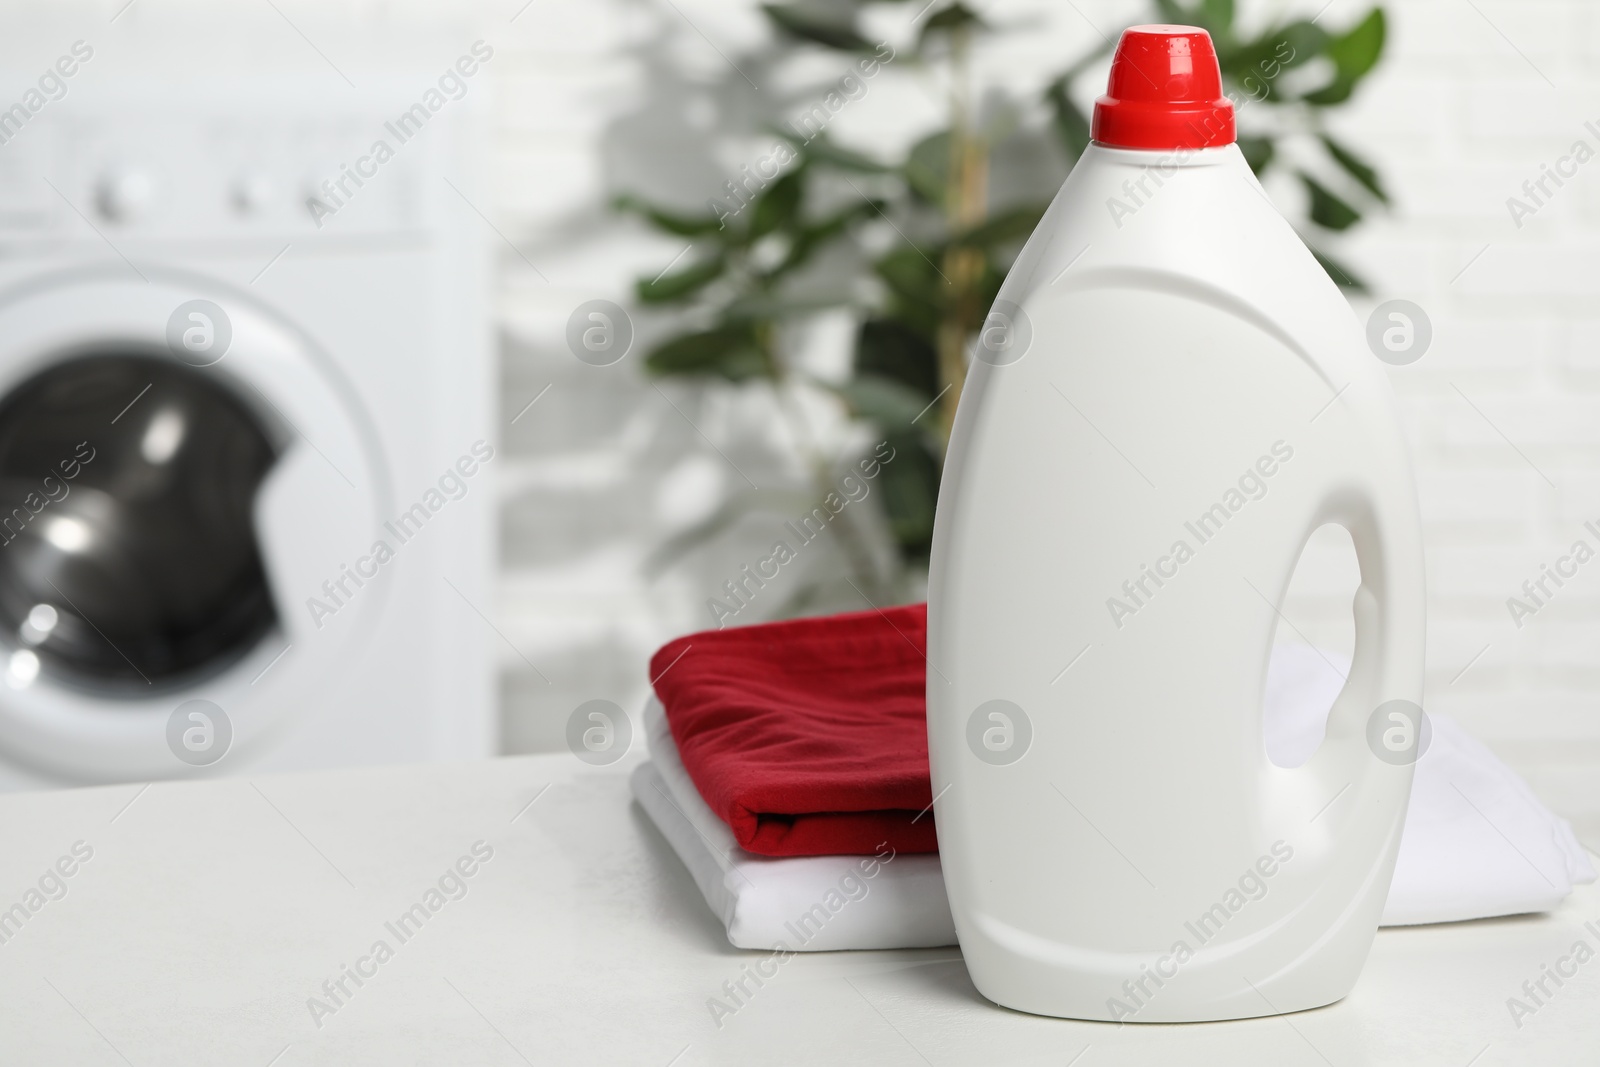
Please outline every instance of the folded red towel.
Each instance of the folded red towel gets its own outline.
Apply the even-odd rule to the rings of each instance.
[[[937,852],[927,752],[925,693],[926,605],[920,604],[829,617],[801,619],[689,635],[665,644],[651,660],[651,674],[685,768],[709,807],[731,827],[741,848],[772,856],[878,853],[885,843],[899,852]]]

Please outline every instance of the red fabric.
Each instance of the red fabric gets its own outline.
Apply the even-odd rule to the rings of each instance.
[[[900,853],[937,852],[927,752],[925,696],[926,605],[920,604],[821,618],[800,619],[689,635],[667,643],[651,658],[651,675],[685,768],[709,807],[731,827],[741,848],[771,856],[877,853],[885,842]]]

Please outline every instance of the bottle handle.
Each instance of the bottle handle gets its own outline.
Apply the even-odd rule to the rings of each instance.
[[[1385,469],[1376,477],[1334,486],[1326,496],[1309,529],[1331,522],[1346,528],[1354,545],[1361,577],[1353,602],[1355,641],[1350,672],[1330,711],[1324,741],[1304,769],[1319,780],[1328,798],[1353,786],[1382,812],[1396,792],[1401,810],[1409,793],[1410,771],[1425,737],[1420,707],[1423,677],[1426,599],[1420,520],[1410,477],[1402,470]],[[1372,773],[1387,766],[1402,769],[1404,774]],[[1398,724],[1409,717],[1409,731]]]

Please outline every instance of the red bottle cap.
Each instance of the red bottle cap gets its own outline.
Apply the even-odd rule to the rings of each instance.
[[[1223,95],[1220,70],[1212,40],[1204,29],[1173,25],[1133,26],[1122,33],[1111,67],[1107,92],[1095,102],[1091,134],[1095,141],[1108,146],[1138,149],[1195,149],[1233,144],[1236,130],[1233,103]]]

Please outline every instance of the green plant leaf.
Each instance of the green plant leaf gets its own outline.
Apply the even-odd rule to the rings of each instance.
[[[858,374],[854,379],[832,388],[847,403],[853,415],[873,423],[885,432],[912,427],[914,420],[928,408],[929,400],[920,392],[893,378],[868,374]]]
[[[820,134],[808,141],[795,136],[791,131],[779,129],[778,133],[793,143],[808,160],[826,164],[839,169],[860,173],[879,174],[892,172],[896,169],[870,157],[832,142],[825,134]]]
[[[1368,287],[1364,281],[1332,257],[1308,244],[1308,249],[1333,281],[1342,288],[1357,292],[1368,292]]]
[[[1351,96],[1355,87],[1354,82],[1335,77],[1333,81],[1323,88],[1302,94],[1301,100],[1318,107],[1327,107],[1345,103]]]
[[[948,294],[945,282],[924,257],[925,253],[914,245],[904,244],[879,259],[874,265],[876,272],[888,286],[890,299],[886,311],[889,316],[902,322],[910,329],[930,339],[936,335]]]
[[[936,310],[946,297],[947,283],[938,270],[929,253],[913,245],[907,244],[898,247],[879,259],[876,265],[877,272],[899,296]]]
[[[1304,20],[1296,20],[1265,36],[1264,40],[1272,49],[1270,58],[1282,63],[1285,68],[1294,68],[1308,63],[1326,50],[1330,39],[1328,33],[1315,23]]]
[[[684,299],[694,294],[722,274],[725,266],[725,259],[719,255],[717,257],[692,264],[675,272],[663,274],[651,280],[639,279],[635,287],[638,299],[644,303],[663,303]]]
[[[862,218],[876,215],[884,206],[882,201],[867,199],[848,207],[822,220],[801,226],[795,234],[788,253],[780,265],[771,272],[769,277],[775,277],[788,272],[802,265],[820,248],[843,235],[851,224]]]
[[[1233,0],[1203,0],[1199,8],[1200,24],[1210,32],[1214,38],[1226,36],[1231,30],[1235,13]]]
[[[1155,0],[1155,5],[1166,24],[1181,25],[1191,24],[1196,14],[1188,10],[1173,0]]]
[[[763,4],[762,9],[772,23],[779,29],[792,37],[842,51],[875,51],[875,46],[858,33],[851,20],[833,20],[821,17],[796,5]]]
[[[991,257],[985,261],[984,270],[977,283],[976,317],[970,326],[975,330],[981,326],[993,304],[1005,279],[1006,271],[997,268]]]
[[[1091,129],[1089,120],[1070,96],[1070,79],[1065,74],[1047,86],[1045,97],[1051,109],[1053,129],[1070,162],[1075,163],[1091,141]]]
[[[1263,175],[1274,159],[1275,153],[1275,141],[1269,136],[1241,135],[1237,139],[1238,145],[1252,171],[1258,178]]]
[[[714,234],[723,229],[723,223],[718,216],[687,216],[656,207],[626,193],[613,199],[613,206],[616,210],[633,212],[647,219],[658,228],[675,235],[692,237]]]
[[[936,396],[939,390],[939,374],[937,353],[932,341],[901,319],[883,317],[865,319],[858,330],[853,361],[855,374],[890,378],[915,391],[927,401]]]
[[[881,494],[880,501],[892,533],[904,556],[911,559],[926,559],[931,545],[935,507],[938,494],[940,463],[930,448],[927,435],[913,430],[887,433],[886,440],[893,449],[892,459],[881,464],[879,480]]]
[[[1321,28],[1307,21],[1297,21],[1267,31],[1256,39],[1219,52],[1219,60],[1226,83],[1239,88],[1248,99],[1257,101],[1276,100],[1285,95],[1277,87],[1277,81],[1283,72],[1306,63],[1320,55],[1327,48],[1328,36]]]
[[[987,249],[997,244],[1026,238],[1034,231],[1048,204],[1032,204],[1010,209],[991,217],[973,228],[952,238],[952,244]]]
[[[1365,19],[1345,34],[1330,40],[1325,52],[1335,64],[1334,77],[1326,87],[1304,94],[1302,99],[1315,106],[1330,106],[1347,102],[1359,82],[1375,65],[1381,56],[1386,37],[1386,23],[1382,8],[1374,8]]]
[[[1357,81],[1371,71],[1381,57],[1386,38],[1386,19],[1382,7],[1374,7],[1363,20],[1349,31],[1332,39],[1327,48],[1327,54],[1334,62],[1342,78],[1352,81]]]
[[[737,324],[677,336],[655,347],[646,358],[645,365],[650,372],[660,375],[721,377],[736,382],[772,376],[771,365],[755,338],[754,330],[747,324]]]
[[[783,175],[760,194],[753,207],[748,237],[754,239],[790,225],[797,216],[803,193],[803,169],[794,169]]]
[[[724,325],[745,324],[753,326],[771,323],[793,318],[803,318],[840,305],[844,299],[804,299],[772,292],[758,291],[737,298],[721,308],[720,319]]]
[[[1321,140],[1332,158],[1349,174],[1381,202],[1388,203],[1389,198],[1382,186],[1375,168],[1327,135],[1323,133]]]
[[[1299,175],[1309,194],[1309,216],[1312,222],[1329,230],[1340,231],[1347,229],[1361,218],[1360,212],[1302,170]]]
[[[927,202],[937,205],[943,204],[948,179],[950,156],[950,133],[946,131],[933,134],[924,138],[913,147],[902,169],[902,173],[913,190]]]

